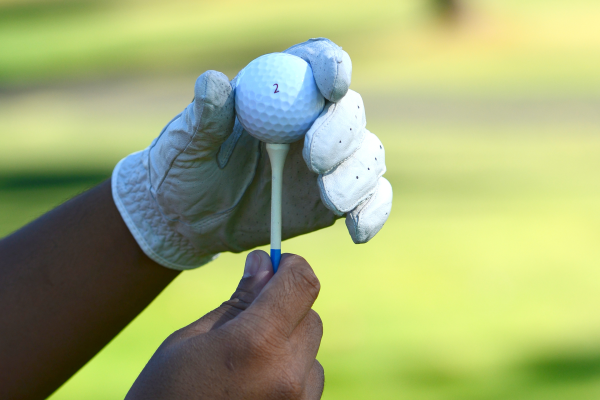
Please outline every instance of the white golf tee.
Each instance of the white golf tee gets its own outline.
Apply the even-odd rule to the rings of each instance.
[[[290,145],[288,144],[275,144],[267,143],[266,147],[270,160],[272,172],[271,214],[271,259],[275,273],[277,271],[281,257],[281,242],[282,220],[282,178],[285,161]]]

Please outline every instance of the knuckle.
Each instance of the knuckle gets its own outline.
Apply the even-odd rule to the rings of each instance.
[[[273,349],[274,345],[286,339],[286,332],[281,323],[278,319],[263,315],[258,313],[253,313],[250,309],[244,313],[239,321],[243,326],[245,333],[245,338],[249,341],[251,346],[259,348],[263,347],[267,349]]]
[[[232,324],[229,329],[233,328],[237,331],[232,338],[236,343],[236,347],[243,357],[253,363],[256,362],[260,363],[265,362],[271,365],[280,361],[282,357],[286,357],[290,352],[287,340],[275,327],[270,327],[262,321],[257,324]]]
[[[260,365],[264,364],[269,365],[274,365],[281,361],[281,358],[286,356],[289,352],[289,350],[285,344],[277,340],[272,340],[269,336],[259,332],[255,332],[251,337],[239,343],[238,346],[240,352],[251,365]]]
[[[225,320],[231,320],[237,317],[244,309],[240,307],[237,304],[233,303],[233,304],[229,301],[223,303],[222,304],[219,308],[221,311],[221,318]]]
[[[201,74],[199,78],[197,79],[200,81],[205,81],[207,85],[215,85],[221,84],[225,81],[228,85],[230,83],[229,82],[223,74],[217,71],[212,70],[208,70]]]
[[[286,257],[286,261],[292,263],[304,263],[308,264],[308,263],[305,258],[299,255],[295,254],[287,254]]]
[[[168,336],[165,339],[160,346],[167,347],[174,344],[179,341],[180,334],[179,336],[178,331],[172,333]]]
[[[231,297],[231,298],[223,303],[222,302],[222,306],[232,307],[238,309],[242,311],[249,307],[252,302],[254,296],[251,292],[241,289],[237,289],[235,293]]]
[[[291,270],[291,274],[295,285],[300,288],[304,291],[308,293],[312,298],[316,299],[320,291],[320,282],[316,275],[312,269],[304,259],[301,259],[302,262],[298,262]]]
[[[306,318],[308,318],[313,331],[318,332],[321,337],[323,334],[323,323],[321,318],[317,312],[311,309],[308,314]]]
[[[315,360],[314,367],[316,371],[322,378],[323,381],[325,376],[323,365],[317,360]]]
[[[302,397],[304,391],[304,387],[303,382],[299,377],[294,374],[287,373],[283,372],[285,373],[281,373],[275,383],[274,393],[276,398],[285,399],[298,399]]]
[[[325,379],[325,374],[324,369],[321,363],[317,360],[315,360],[313,367],[315,375],[317,376],[317,379],[320,385],[323,386]]]
[[[325,373],[323,367],[318,360],[315,360],[311,371],[313,378],[310,383],[313,387],[312,389],[313,393],[317,393],[322,396],[325,384]]]
[[[264,337],[259,332],[247,329],[247,327],[236,324],[230,324],[221,337],[221,345],[230,349],[239,359],[244,360],[251,364],[255,364],[269,356],[268,339]]]
[[[177,330],[172,333],[162,342],[161,347],[169,347],[175,345],[183,340],[184,340],[189,336],[187,333],[187,327],[184,327]]]
[[[257,355],[265,355],[269,353],[272,349],[271,341],[267,335],[256,329],[246,330],[244,336],[244,347],[247,348],[250,353]]]

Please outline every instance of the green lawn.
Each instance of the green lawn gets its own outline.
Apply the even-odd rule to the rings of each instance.
[[[325,399],[496,400],[596,399],[600,397],[600,121],[595,111],[600,105],[600,33],[598,1],[471,1],[473,17],[457,30],[435,26],[422,0],[351,2],[192,2],[176,0],[168,2],[48,0],[0,1],[0,238],[66,199],[109,176],[119,158],[148,145],[166,123],[191,100],[194,78],[206,68],[220,69],[231,75],[258,54],[276,51],[311,36],[329,36],[345,47],[354,60],[353,88],[364,93],[370,130],[379,135],[386,148],[387,174],[395,193],[393,213],[381,233],[370,244],[354,246],[341,221],[335,227],[285,242],[283,250],[303,255],[315,269],[323,287],[315,308],[323,318],[325,331],[319,357],[327,372]],[[229,297],[242,274],[244,255],[224,254],[211,265],[182,274],[154,303],[50,399],[121,399],[154,350],[173,331],[193,321]]]
[[[120,0],[0,0],[0,86],[16,87],[109,78],[188,74],[193,76],[206,69],[217,69],[233,75],[252,59],[264,53],[278,51],[311,37],[326,36],[342,45],[353,56],[355,88],[392,92],[461,96],[472,95],[501,96],[594,95],[600,88],[600,52],[600,27],[597,23],[600,3],[593,0],[548,1],[536,0],[464,0],[470,11],[461,28],[451,29],[436,26],[428,5],[432,0],[375,0],[367,2],[355,0],[255,1],[228,0],[216,2],[183,0],[159,1]]]
[[[304,255],[315,268],[324,288],[315,307],[324,319],[325,333],[319,357],[327,372],[326,398],[431,399],[594,399],[600,395],[600,218],[600,181],[596,178],[600,165],[600,138],[595,133],[597,126],[523,126],[511,124],[502,127],[409,125],[383,119],[370,124],[386,146],[388,176],[395,189],[395,201],[392,216],[379,236],[367,245],[353,246],[342,222],[330,229],[287,241],[284,250]],[[231,294],[242,272],[244,255],[225,254],[213,263],[195,271],[184,273],[131,325],[51,399],[121,398],[154,350],[167,335],[216,306]],[[5,233],[90,184],[92,180],[52,186],[3,189],[0,199],[0,225]]]

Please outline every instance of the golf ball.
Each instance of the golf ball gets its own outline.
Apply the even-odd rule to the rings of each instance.
[[[295,142],[304,135],[324,108],[324,99],[317,87],[310,65],[299,57],[283,53],[274,53],[262,56],[254,60],[246,66],[238,76],[235,91],[235,105],[238,120],[248,133],[260,140],[267,143],[277,143],[282,144]]]

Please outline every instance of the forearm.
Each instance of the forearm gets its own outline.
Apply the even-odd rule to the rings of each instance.
[[[125,225],[112,200],[110,180],[58,207],[0,242],[0,398],[46,398],[89,360],[149,304],[179,273],[152,262],[141,250]]]

